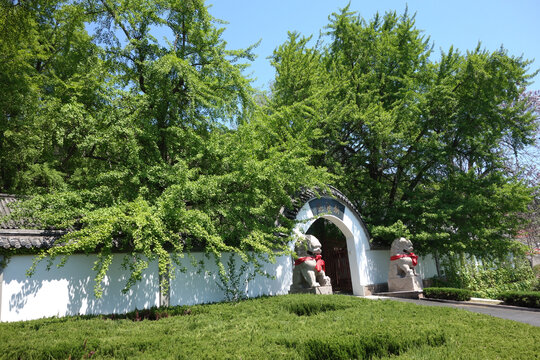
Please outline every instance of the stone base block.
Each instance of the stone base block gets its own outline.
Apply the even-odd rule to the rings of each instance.
[[[407,276],[409,277],[397,278],[389,278],[388,283],[388,292],[414,291],[422,291],[422,281],[420,276]]]
[[[303,293],[312,294],[327,295],[331,295],[333,294],[332,287],[331,285],[325,285],[327,286],[312,287],[308,288],[294,287],[292,285],[289,291],[289,294],[296,294]]]

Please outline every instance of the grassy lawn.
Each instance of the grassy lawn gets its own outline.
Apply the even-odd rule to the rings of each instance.
[[[166,317],[157,321],[74,317],[0,324],[0,357],[7,359],[124,358],[168,359],[306,359],[388,358],[419,359],[540,359],[540,328],[452,308],[430,307],[391,301],[377,301],[344,296],[289,295],[255,299],[242,302],[195,306],[172,310],[182,315]]]

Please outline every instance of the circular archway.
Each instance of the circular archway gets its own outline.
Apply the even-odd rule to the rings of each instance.
[[[329,187],[330,192],[318,192],[306,189],[299,194],[295,199],[295,208],[286,212],[286,216],[297,221],[294,231],[299,234],[306,234],[313,223],[321,218],[328,220],[336,226],[341,232],[345,238],[353,295],[365,295],[364,286],[369,284],[371,279],[369,262],[366,254],[370,249],[368,232],[363,222],[359,213],[352,203],[338,190],[333,187]]]

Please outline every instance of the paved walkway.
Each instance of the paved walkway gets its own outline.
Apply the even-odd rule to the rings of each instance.
[[[540,327],[540,310],[534,309],[496,305],[474,304],[463,302],[457,302],[437,301],[421,299],[389,298],[386,299],[398,301],[414,303],[419,305],[428,306],[437,306],[458,308],[473,312],[485,314],[497,317],[516,321]],[[382,297],[374,297],[372,298],[385,299]]]

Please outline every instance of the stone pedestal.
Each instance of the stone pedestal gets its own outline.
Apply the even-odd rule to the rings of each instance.
[[[417,276],[408,276],[400,278],[388,278],[388,292],[414,291],[422,291],[422,280],[420,276],[416,275]]]
[[[311,287],[307,288],[291,286],[289,292],[289,294],[305,294],[303,293],[310,294],[327,295],[331,295],[333,294],[332,287],[331,285],[324,285],[326,286]]]

